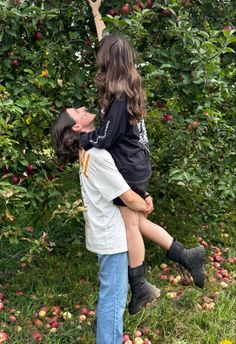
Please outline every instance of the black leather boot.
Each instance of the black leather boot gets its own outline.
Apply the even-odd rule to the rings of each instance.
[[[151,302],[160,296],[160,290],[153,285],[146,281],[144,274],[145,271],[144,264],[134,268],[130,268],[128,269],[129,281],[132,294],[131,300],[128,306],[128,309],[130,314],[134,314],[141,310],[146,304]]]
[[[166,254],[167,258],[168,258],[178,263],[184,267],[186,269],[187,269],[193,278],[195,285],[199,287],[199,288],[203,288],[205,279],[204,264],[205,250],[203,246],[201,245],[195,248],[187,249],[184,248],[183,244],[175,240],[174,240],[170,248],[167,252]]]

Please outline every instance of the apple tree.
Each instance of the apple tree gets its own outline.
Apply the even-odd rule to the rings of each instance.
[[[236,38],[234,8],[234,1],[186,0],[167,0],[138,2],[116,0],[111,3],[104,1],[101,10],[108,31],[117,30],[123,32],[131,41],[137,52],[137,65],[141,74],[148,101],[148,114],[146,120],[148,129],[153,166],[153,174],[150,184],[150,191],[154,196],[158,210],[157,219],[168,226],[195,228],[208,224],[214,226],[221,221],[231,222],[236,216],[233,210],[236,192],[235,187],[235,127],[236,98],[235,93],[236,78],[235,65]],[[58,239],[66,237],[61,224],[71,219],[74,230],[66,234],[69,240],[76,241],[77,223],[81,223],[81,205],[77,173],[78,166],[63,166],[54,158],[50,138],[50,130],[53,120],[63,107],[85,105],[97,112],[96,91],[92,83],[96,68],[95,60],[97,41],[93,18],[86,0],[79,1],[67,0],[62,2],[37,0],[33,1],[0,1],[0,133],[1,158],[0,163],[0,238],[16,244],[23,240],[31,251],[26,253],[24,259],[30,259],[33,254],[41,251],[43,247],[51,250]]]

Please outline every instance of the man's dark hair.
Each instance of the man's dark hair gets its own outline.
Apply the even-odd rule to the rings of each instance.
[[[71,118],[66,110],[63,110],[55,121],[52,127],[51,133],[52,143],[56,154],[60,162],[65,163],[71,163],[75,162],[78,158],[78,153],[80,145],[80,134],[72,130],[73,125],[75,125],[75,121]]]

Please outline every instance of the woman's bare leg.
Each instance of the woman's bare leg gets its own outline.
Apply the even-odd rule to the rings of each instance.
[[[126,232],[128,248],[129,264],[131,268],[139,266],[143,264],[145,255],[145,248],[143,238],[141,232],[140,234],[139,225],[139,213],[130,209],[126,207],[120,207],[120,209],[126,228]]]
[[[150,221],[141,213],[139,213],[139,229],[142,235],[146,237],[160,246],[166,250],[169,250],[173,241],[173,237],[164,229],[160,226]]]
[[[129,264],[130,265],[128,269],[129,282],[132,294],[131,299],[128,305],[128,309],[130,314],[134,314],[141,310],[147,303],[151,302],[160,296],[160,290],[153,285],[146,281],[145,276],[145,268],[144,263],[145,249],[143,239],[139,229],[139,213],[130,209],[126,207],[120,207],[121,213],[125,222],[127,239],[128,248]]]

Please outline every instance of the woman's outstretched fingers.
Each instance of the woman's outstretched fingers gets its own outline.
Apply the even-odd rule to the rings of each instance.
[[[99,11],[101,4],[101,0],[95,0],[97,1],[89,0],[88,1],[89,3],[94,15]]]

